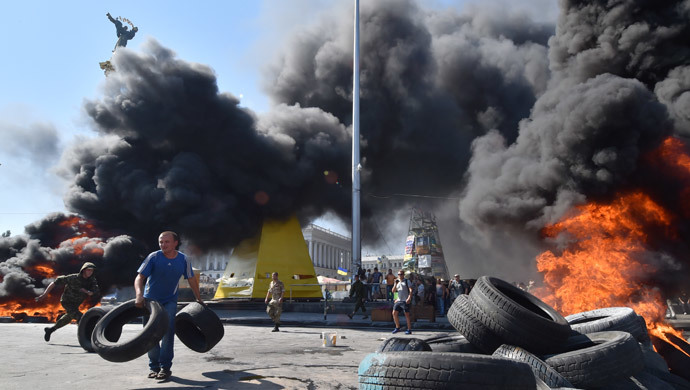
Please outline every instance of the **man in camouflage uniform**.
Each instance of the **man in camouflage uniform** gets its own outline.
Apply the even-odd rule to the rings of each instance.
[[[265,302],[268,306],[266,311],[269,316],[274,322],[275,326],[272,332],[279,332],[280,318],[282,311],[282,305],[284,292],[285,288],[283,283],[278,278],[278,273],[274,272],[272,275],[272,279],[266,297]],[[271,299],[269,303],[269,296],[271,296]]]
[[[366,314],[366,309],[364,303],[367,293],[366,288],[360,279],[360,275],[356,274],[355,276],[355,282],[351,285],[349,296],[351,297],[355,296],[355,306],[353,312],[347,314],[351,320],[357,311],[361,306],[362,311],[364,314],[363,319],[369,318]]]
[[[99,291],[98,285],[94,275],[95,265],[90,262],[85,262],[81,268],[79,273],[60,276],[47,287],[43,294],[36,298],[36,301],[41,301],[53,290],[55,286],[65,286],[60,302],[66,311],[57,321],[54,326],[44,328],[45,333],[44,338],[46,342],[50,340],[51,334],[60,328],[70,323],[74,319],[80,320],[82,314],[79,310],[79,306],[83,303],[86,298],[98,295]]]

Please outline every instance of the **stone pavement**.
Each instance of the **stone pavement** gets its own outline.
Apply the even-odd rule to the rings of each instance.
[[[310,326],[284,325],[279,332],[271,332],[271,324],[243,325],[231,322],[240,318],[240,313],[234,313],[224,325],[225,336],[211,351],[201,354],[189,349],[177,339],[175,343],[175,357],[170,380],[163,382],[146,378],[149,363],[146,355],[128,362],[116,363],[106,361],[96,354],[84,351],[77,341],[77,325],[71,324],[55,332],[47,344],[43,339],[43,329],[47,324],[23,323],[0,324],[3,348],[0,354],[0,389],[94,389],[101,390],[118,389],[269,389],[358,389],[357,369],[362,359],[377,348],[383,340],[392,336],[389,329],[364,327],[346,328],[320,327],[315,317],[312,323],[296,314],[293,321],[302,322]],[[129,324],[124,327],[121,340],[131,339],[141,328],[141,324]],[[337,332],[336,347],[323,347],[322,332]],[[412,337],[426,338],[441,334],[438,330],[414,330]]]

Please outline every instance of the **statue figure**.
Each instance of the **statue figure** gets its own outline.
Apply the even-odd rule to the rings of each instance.
[[[107,14],[108,19],[115,25],[118,39],[114,48],[113,52],[119,47],[126,47],[127,41],[133,39],[135,35],[139,28],[133,26],[132,30],[128,30],[128,27],[125,25],[119,20],[115,19],[108,13]],[[127,19],[123,19],[127,22],[131,24]]]

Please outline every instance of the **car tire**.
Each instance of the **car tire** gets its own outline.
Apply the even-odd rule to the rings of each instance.
[[[581,387],[585,388],[606,386],[617,381],[622,381],[641,372],[644,367],[642,352],[638,343],[630,333],[618,331],[611,331],[607,332],[598,332],[585,335],[577,335],[569,339],[562,347],[567,351],[546,357],[544,361],[558,372],[566,379],[576,387]]]
[[[432,351],[437,352],[467,353],[478,354],[483,354],[483,351],[482,351],[470,343],[464,336],[459,334],[455,335],[449,335],[441,337],[436,337],[424,340],[430,346]]]
[[[454,353],[420,352],[390,352],[386,353],[373,353],[366,356],[359,365],[359,390],[448,389],[479,390],[495,389],[534,390],[537,384],[529,366],[524,363],[485,355]]]
[[[192,350],[200,353],[204,353],[212,349],[224,336],[224,328],[222,323],[216,313],[207,307],[196,302],[192,302],[186,306],[175,315],[175,332],[177,336],[186,346]]]
[[[479,318],[483,315],[470,299],[467,295],[460,295],[454,302],[448,312],[447,316],[448,320],[458,332],[462,335],[475,347],[486,354],[491,354],[497,348],[505,342],[491,331]]]
[[[113,306],[96,306],[98,307],[93,307],[87,310],[81,318],[79,322],[77,335],[80,346],[87,352],[95,352],[91,342],[93,332],[97,323]],[[116,338],[120,338],[119,332],[117,335],[113,334],[108,336],[109,339]]]
[[[94,349],[103,359],[114,362],[124,362],[132,360],[146,353],[161,340],[168,330],[168,315],[163,307],[156,301],[145,301],[144,308],[137,308],[133,299],[111,309],[95,326],[92,336],[92,345]],[[137,318],[149,315],[149,320],[135,337],[123,342],[119,342],[119,335],[115,340],[113,335],[121,332],[124,325]]]
[[[480,310],[479,320],[487,326],[489,330],[503,340],[502,344],[516,345],[534,353],[548,353],[554,351],[554,347],[564,342],[571,334],[571,329],[565,318],[553,308],[529,293],[518,288],[510,283],[494,277],[483,276],[478,279],[468,298],[475,303]]]
[[[504,358],[526,363],[530,366],[536,378],[538,378],[551,388],[564,387],[573,387],[573,385],[558,372],[552,368],[546,363],[531,353],[520,347],[505,344],[497,348],[492,355],[493,356]]]
[[[649,340],[645,323],[643,318],[635,313],[634,310],[628,307],[609,307],[573,314],[565,317],[569,324],[572,330],[582,334],[607,331],[622,331],[630,333],[639,342],[643,342]]]

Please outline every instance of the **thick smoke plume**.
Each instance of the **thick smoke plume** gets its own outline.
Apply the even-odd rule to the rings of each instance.
[[[561,12],[555,36],[549,40],[549,62],[552,75],[546,91],[537,100],[529,116],[519,123],[519,135],[514,143],[495,130],[475,140],[472,147],[473,154],[468,172],[468,184],[460,204],[461,219],[483,232],[498,229],[537,230],[558,220],[575,205],[598,199],[603,199],[630,188],[643,188],[666,208],[681,215],[679,202],[666,194],[667,190],[689,184],[679,184],[677,178],[658,171],[652,171],[643,163],[645,154],[658,147],[668,135],[688,136],[688,65],[690,61],[689,1],[633,2],[581,1],[561,0]],[[688,274],[687,256],[682,255],[660,272]],[[669,248],[669,243],[655,242],[660,253],[676,253],[680,247]]]
[[[69,209],[108,230],[119,230],[145,241],[164,228],[179,230],[188,242],[203,250],[228,247],[255,233],[265,217],[284,217],[297,212],[304,221],[331,210],[349,220],[350,196],[352,45],[351,19],[339,17],[327,20],[296,35],[272,69],[268,83],[276,107],[260,118],[241,106],[234,96],[219,92],[211,68],[185,62],[154,41],[145,43],[142,54],[123,49],[112,58],[117,71],[108,77],[103,98],[87,103],[86,109],[101,137],[78,144],[63,156],[64,175],[74,179],[65,200]],[[462,15],[426,12],[410,1],[381,1],[362,8],[362,134],[364,165],[363,184],[369,194],[416,193],[444,195],[458,190],[468,162],[471,140],[493,127],[514,139],[517,124],[547,84],[546,42],[553,28],[532,23],[523,16]],[[364,198],[364,213],[370,221],[408,203],[410,199],[379,201]]]

